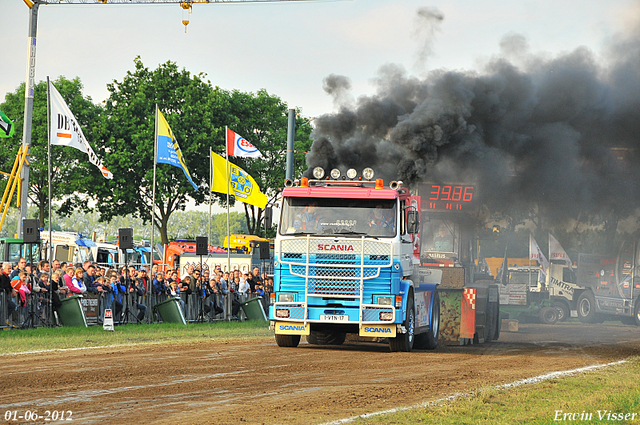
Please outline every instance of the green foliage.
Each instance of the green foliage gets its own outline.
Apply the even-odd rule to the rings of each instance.
[[[256,181],[268,196],[274,197],[284,178],[284,165],[286,145],[287,107],[279,98],[261,90],[254,94],[237,91],[227,92],[204,81],[204,74],[193,75],[169,61],[152,70],[146,69],[139,57],[134,60],[135,69],[127,73],[123,80],[107,85],[110,95],[106,102],[102,122],[101,133],[106,152],[105,164],[114,174],[113,181],[95,180],[92,185],[99,199],[98,208],[104,221],[119,215],[133,214],[147,223],[151,218],[151,204],[153,184],[153,151],[155,132],[155,104],[162,111],[179,143],[189,171],[199,189],[195,192],[180,169],[166,164],[158,164],[156,173],[155,212],[163,243],[168,241],[167,226],[172,213],[186,208],[188,197],[193,198],[197,206],[209,198],[209,149],[222,154],[225,149],[225,126],[229,126],[259,148],[266,158],[260,160],[233,158],[233,162],[245,169]],[[262,217],[259,209],[248,206],[246,222],[250,234],[258,227]],[[311,145],[309,137],[311,130],[308,120],[300,119],[298,131],[301,149]],[[226,194],[214,194],[220,205],[226,203]]]

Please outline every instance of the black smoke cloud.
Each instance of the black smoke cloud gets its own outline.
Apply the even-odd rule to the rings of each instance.
[[[529,53],[526,37],[510,33],[500,42],[501,53],[477,71],[432,71],[424,79],[409,75],[400,65],[384,65],[375,80],[375,94],[361,97],[351,105],[340,103],[350,85],[348,78],[332,75],[324,83],[340,107],[338,112],[317,117],[312,149],[307,157],[308,175],[315,166],[340,169],[372,167],[385,180],[401,180],[410,187],[421,181],[452,182],[477,182],[483,201],[498,211],[515,205],[536,206],[557,221],[585,213],[595,214],[613,209],[622,216],[631,214],[640,203],[640,168],[638,158],[640,139],[640,30],[611,40],[603,60],[598,61],[594,53],[582,47],[554,57]],[[427,18],[436,20],[439,15],[431,13]]]

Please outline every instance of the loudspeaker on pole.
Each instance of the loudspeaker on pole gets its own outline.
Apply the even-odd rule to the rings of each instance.
[[[118,241],[120,250],[134,249],[133,240],[133,228],[118,228]]]
[[[208,237],[196,237],[196,255],[198,256],[203,255],[208,255]]]
[[[35,243],[40,240],[39,219],[23,219],[23,242],[28,243]]]

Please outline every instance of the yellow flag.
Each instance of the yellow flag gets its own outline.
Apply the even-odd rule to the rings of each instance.
[[[253,178],[245,171],[241,168],[229,162],[229,175],[228,188],[229,194],[234,195],[237,200],[264,209],[268,201],[267,197],[261,192],[259,187]],[[227,193],[227,186],[225,183],[227,175],[226,171],[226,159],[211,151],[212,169],[212,183],[211,192]]]

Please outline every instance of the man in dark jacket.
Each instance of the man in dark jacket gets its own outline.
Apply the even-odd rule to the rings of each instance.
[[[6,320],[8,320],[9,316],[15,311],[16,307],[14,300],[16,293],[11,285],[11,281],[10,276],[12,270],[11,263],[7,262],[2,264],[2,269],[0,272],[0,290],[4,291],[6,295],[7,303],[7,315]]]

